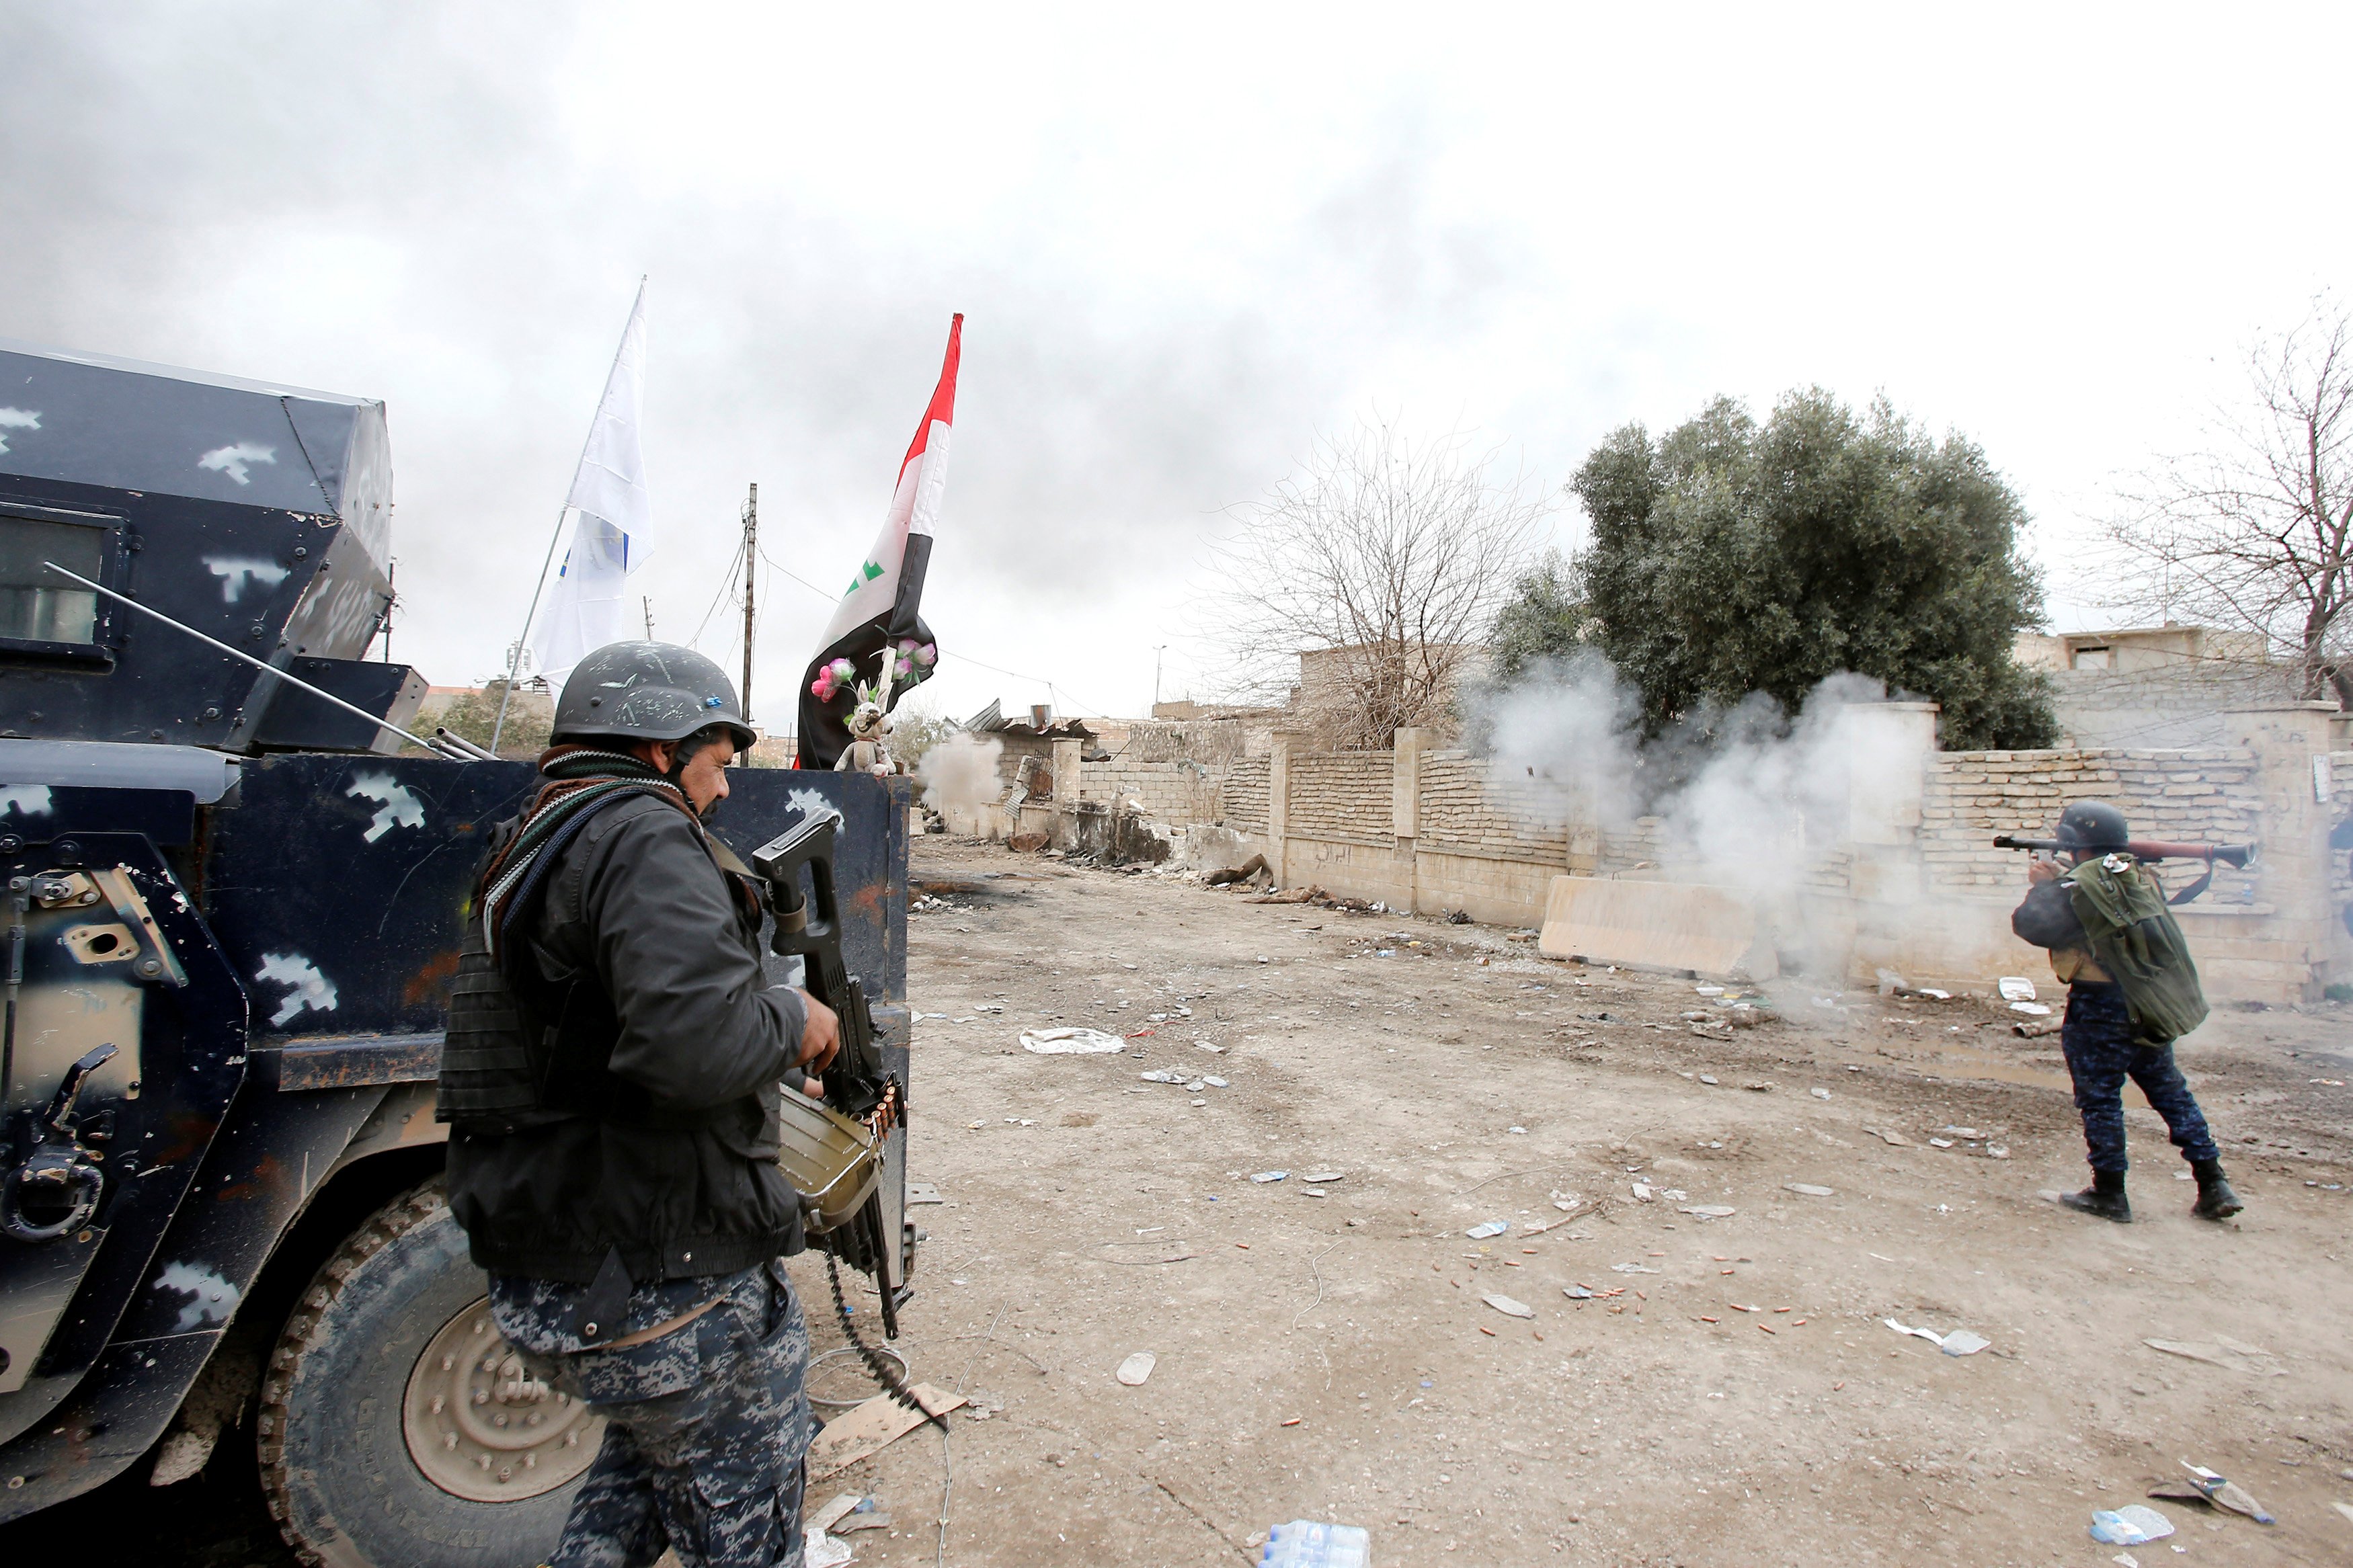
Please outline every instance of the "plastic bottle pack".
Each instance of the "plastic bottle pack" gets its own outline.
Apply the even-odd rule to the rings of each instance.
[[[1369,1535],[1361,1528],[1301,1520],[1271,1529],[1261,1560],[1261,1568],[1369,1568]]]

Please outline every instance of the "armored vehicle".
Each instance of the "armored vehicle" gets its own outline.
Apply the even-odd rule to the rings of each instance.
[[[0,1521],[24,1518],[132,1471],[165,1486],[248,1444],[269,1508],[300,1556],[339,1568],[504,1567],[544,1559],[599,1439],[596,1420],[521,1370],[487,1319],[484,1280],[441,1200],[434,1084],[460,909],[488,828],[517,811],[537,777],[530,763],[398,753],[425,685],[406,666],[365,659],[390,605],[391,463],[381,403],[0,342]],[[720,830],[746,848],[834,812],[832,896],[843,959],[871,999],[881,1066],[905,1083],[906,784],[844,773],[742,770]],[[902,1301],[915,1233],[904,1221],[904,1125],[888,1150],[874,1222],[849,1258]],[[178,623],[168,625],[51,569],[58,566]],[[191,633],[259,658],[257,669]],[[277,671],[362,710],[337,708]]]

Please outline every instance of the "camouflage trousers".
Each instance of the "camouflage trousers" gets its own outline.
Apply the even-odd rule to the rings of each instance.
[[[536,1374],[587,1403],[607,1424],[600,1450],[575,1499],[552,1568],[650,1568],[670,1547],[686,1568],[801,1568],[804,1465],[812,1426],[802,1382],[809,1346],[805,1320],[779,1262],[702,1284],[719,1287],[717,1303],[685,1326],[639,1346],[578,1350],[570,1331],[584,1287],[494,1276],[491,1299],[494,1322]],[[630,1322],[667,1321],[682,1281],[633,1294]]]

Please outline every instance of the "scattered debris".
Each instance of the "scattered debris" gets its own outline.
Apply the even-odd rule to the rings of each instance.
[[[1119,1364],[1115,1373],[1118,1382],[1126,1386],[1140,1386],[1145,1384],[1156,1365],[1156,1355],[1149,1351],[1141,1351],[1129,1355]]]
[[[1206,886],[1219,887],[1249,880],[1263,873],[1272,877],[1263,855],[1253,855],[1240,867],[1210,872],[1205,879]]]
[[[1719,1079],[1712,1075],[1702,1073],[1697,1076],[1697,1081],[1706,1085],[1714,1086],[1719,1084]]]
[[[856,1492],[839,1494],[825,1505],[807,1515],[805,1523],[811,1531],[821,1534],[831,1531],[838,1521],[853,1511],[863,1502],[871,1501]]]
[[[1730,1217],[1736,1212],[1733,1206],[1715,1205],[1683,1206],[1678,1212],[1705,1220]]]
[[[2094,1511],[2090,1532],[2093,1539],[2103,1543],[2132,1546],[2160,1540],[2174,1533],[2174,1526],[2162,1514],[2143,1505],[2133,1504],[2118,1510]]]
[[[1827,1101],[1832,1098],[1831,1091],[1826,1089],[1818,1087],[1810,1089],[1810,1093],[1813,1098]]]
[[[1787,1184],[1786,1190],[1804,1195],[1824,1197],[1834,1195],[1834,1189],[1827,1186],[1800,1183]]]
[[[1496,1219],[1483,1222],[1466,1230],[1463,1235],[1472,1239],[1484,1239],[1504,1234],[1510,1229],[1509,1222]]]
[[[2273,1524],[2276,1521],[2248,1492],[2214,1471],[2184,1459],[2180,1462],[2208,1500],[2216,1506],[2242,1514],[2262,1524]]]
[[[924,1422],[926,1417],[887,1394],[879,1394],[828,1422],[812,1441],[807,1455],[807,1479],[821,1480],[875,1453]],[[944,1415],[968,1403],[964,1397],[939,1390],[927,1384],[918,1384],[909,1390],[928,1414]]]
[[[1896,1147],[1908,1147],[1913,1146],[1910,1140],[1896,1131],[1870,1128],[1864,1128],[1864,1131],[1880,1138],[1887,1144]]]
[[[1364,1568],[1370,1563],[1369,1534],[1360,1528],[1299,1519],[1273,1528],[1265,1535],[1263,1554],[1257,1560],[1263,1568]]]
[[[1513,1298],[1497,1293],[1482,1293],[1482,1300],[1486,1305],[1507,1316],[1531,1320],[1535,1315],[1533,1309]]]
[[[1122,1037],[1090,1028],[1077,1027],[1060,1027],[1040,1031],[1023,1030],[1019,1041],[1026,1050],[1038,1054],[1107,1054],[1126,1049]]]
[[[1289,1172],[1277,1169],[1254,1173],[1250,1178],[1253,1183],[1261,1184],[1281,1182],[1288,1178]]]
[[[928,1205],[942,1205],[946,1202],[934,1184],[909,1181],[907,1184],[905,1202],[908,1206]]]
[[[1998,979],[1997,985],[2001,999],[2009,1002],[2033,1001],[2037,994],[2033,982],[2024,976],[2002,976]]]
[[[869,1497],[860,1500],[858,1507],[831,1527],[835,1535],[845,1535],[863,1531],[888,1528],[892,1522],[892,1516],[882,1509],[878,1499]]]
[[[1616,1264],[1611,1266],[1613,1271],[1628,1274],[1659,1274],[1662,1270],[1631,1262]]]
[[[1303,1175],[1302,1180],[1306,1183],[1323,1185],[1339,1183],[1345,1179],[1342,1173],[1335,1171],[1324,1171]]]
[[[1595,1292],[1581,1285],[1571,1285],[1563,1288],[1565,1295],[1570,1300],[1586,1300],[1597,1299]]]
[[[2021,1001],[2010,1004],[2010,1010],[2022,1014],[2038,1016],[2047,1016],[2051,1011],[2049,1005],[2036,1002]]]
[[[1969,1331],[1956,1330],[1947,1334],[1940,1334],[1926,1328],[1908,1326],[1891,1317],[1882,1320],[1886,1326],[1901,1334],[1921,1338],[1944,1350],[1947,1354],[1959,1356],[1972,1354],[1988,1347],[1991,1342]]]
[[[2272,1352],[2221,1335],[2210,1342],[2193,1342],[2146,1339],[2143,1343],[2164,1353],[2200,1362],[2253,1375],[2274,1376],[2286,1374]]]

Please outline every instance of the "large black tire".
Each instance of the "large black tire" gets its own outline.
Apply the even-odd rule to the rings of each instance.
[[[557,1543],[578,1479],[520,1501],[471,1501],[435,1484],[415,1459],[404,1426],[404,1399],[427,1346],[484,1300],[486,1278],[469,1259],[465,1236],[448,1210],[438,1180],[410,1192],[371,1216],[321,1268],[286,1323],[264,1381],[257,1438],[264,1494],[290,1546],[312,1568],[506,1568],[546,1561]]]

